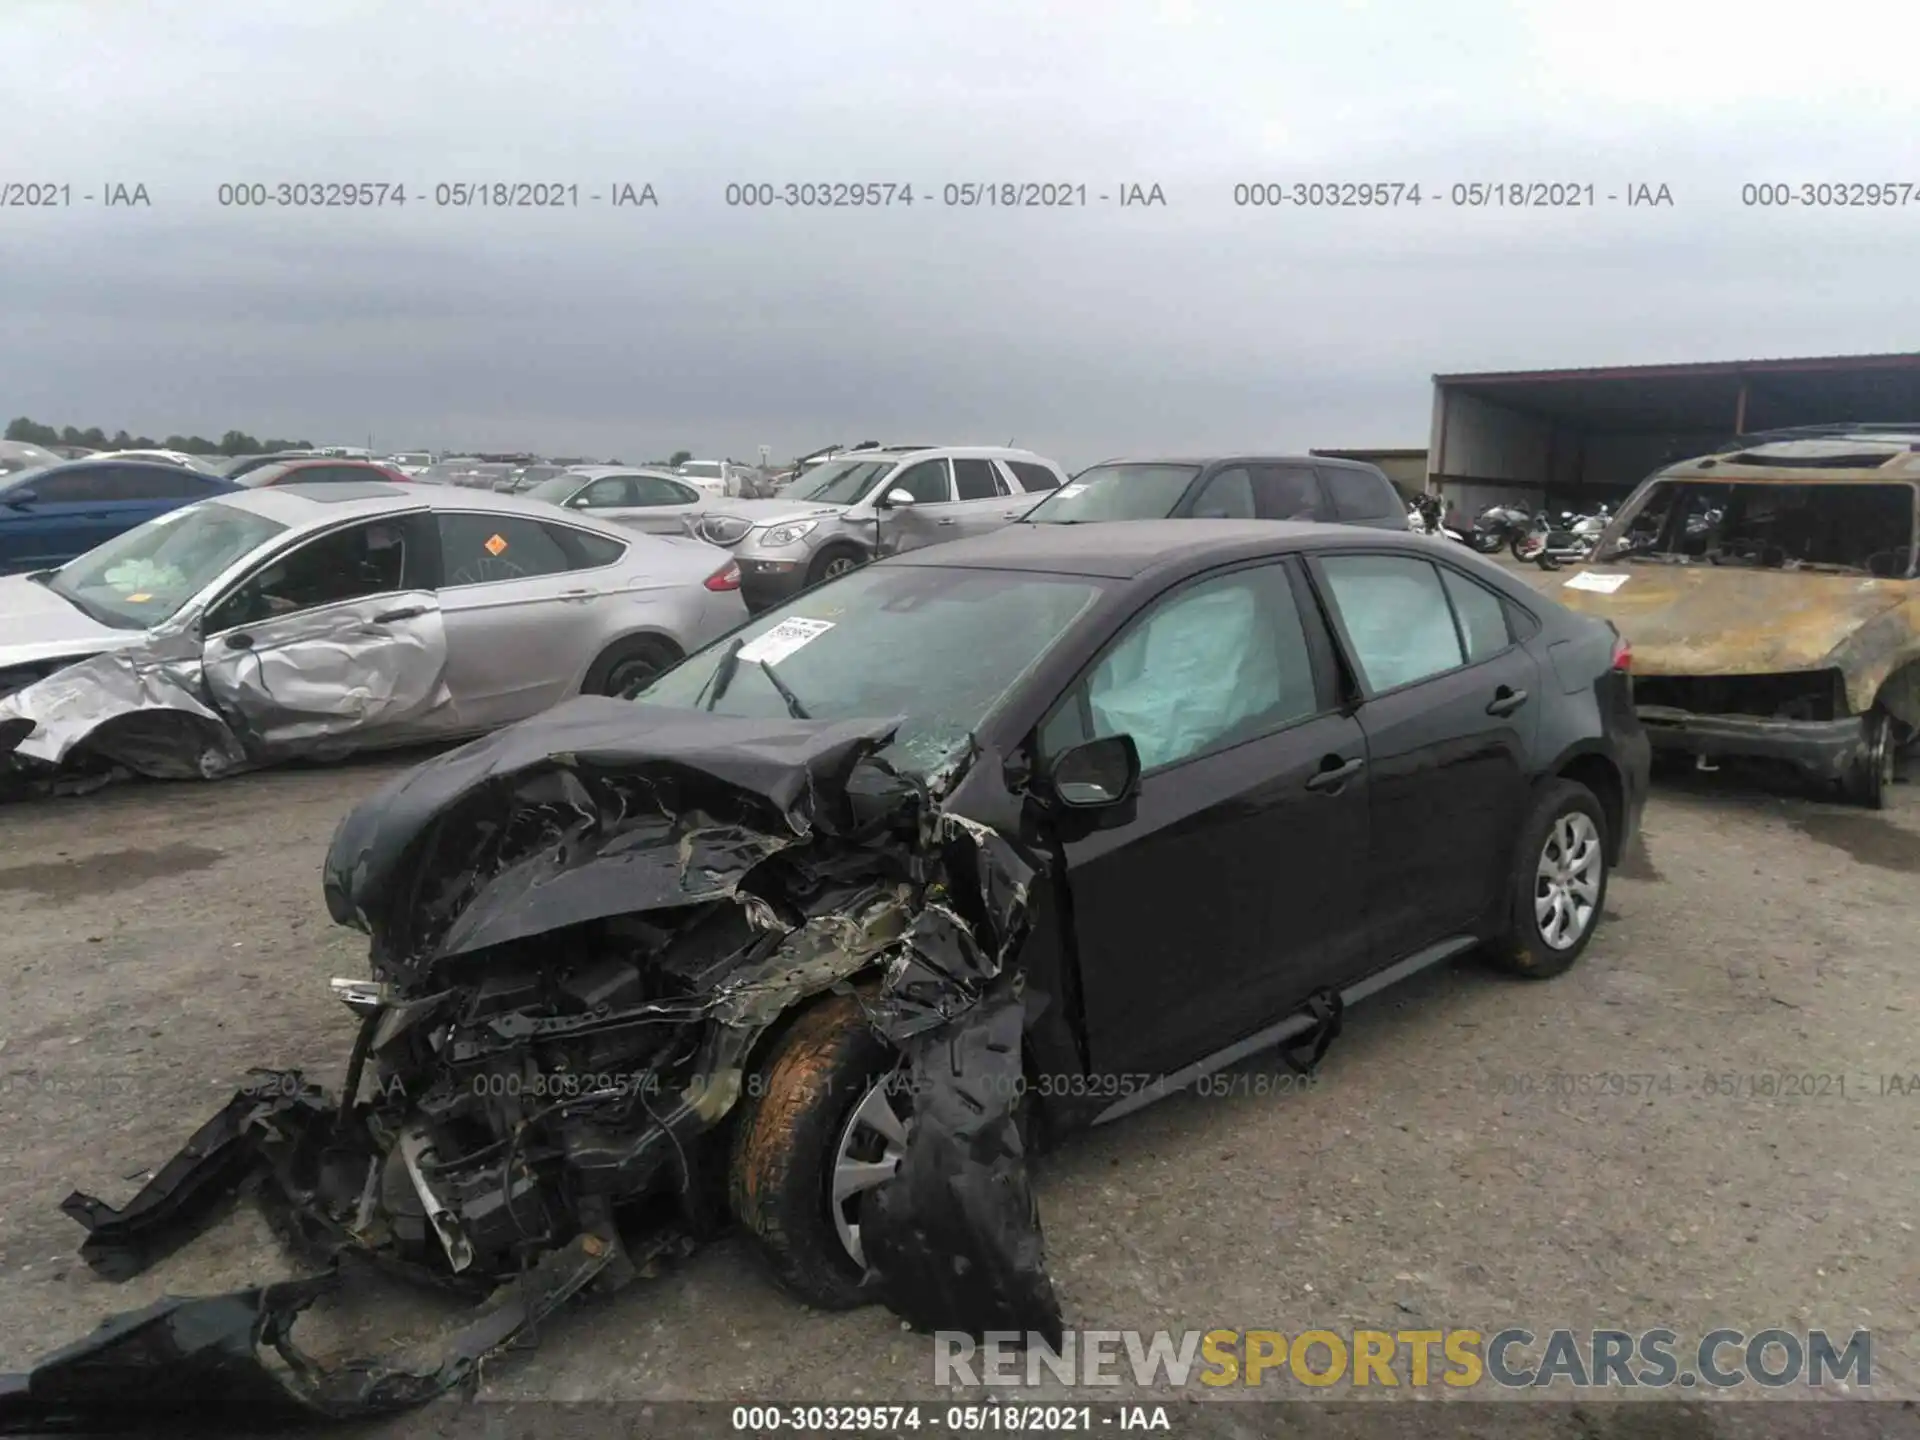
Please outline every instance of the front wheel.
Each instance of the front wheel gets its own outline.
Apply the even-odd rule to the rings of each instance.
[[[799,1015],[757,1074],[739,1108],[730,1169],[731,1207],[752,1241],[759,1258],[782,1288],[817,1309],[851,1309],[872,1299],[860,1236],[859,1211],[866,1193],[891,1178],[904,1152],[910,1121],[910,1098],[892,1081],[900,1065],[898,1053],[871,1027],[856,997],[833,994]]]
[[[1468,542],[1475,552],[1484,555],[1496,554],[1506,542],[1499,532],[1475,530],[1471,535]]]
[[[825,550],[812,562],[807,573],[807,583],[811,585],[837,578],[859,567],[866,559],[861,552],[843,545]]]
[[[1490,955],[1501,969],[1526,978],[1545,979],[1564,973],[1581,956],[1601,918],[1609,879],[1607,821],[1595,794],[1577,782],[1562,779],[1549,782],[1540,789],[1522,827],[1509,883],[1509,909],[1506,932],[1488,946]]]
[[[1847,799],[1867,809],[1879,810],[1885,808],[1888,791],[1895,782],[1896,753],[1898,749],[1892,716],[1876,705],[1863,719],[1863,739],[1860,753],[1845,783]]]
[[[1548,551],[1542,550],[1537,557],[1536,562],[1539,568],[1545,571],[1558,571],[1561,567],[1561,562]]]

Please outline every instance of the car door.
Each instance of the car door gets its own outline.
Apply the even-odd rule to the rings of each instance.
[[[990,458],[953,457],[951,461],[955,499],[945,515],[938,518],[937,529],[948,532],[944,538],[953,539],[988,533],[1016,519],[1024,507],[1018,509],[1011,489]]]
[[[27,475],[9,489],[0,510],[0,554],[10,570],[30,570],[60,565],[132,526],[120,518],[113,500],[113,465],[95,465]]]
[[[200,625],[204,681],[212,699],[255,755],[382,743],[432,735],[453,727],[446,676],[448,647],[433,582],[435,540],[428,517],[416,513],[347,524],[272,553],[208,607]]]
[[[913,505],[887,505],[880,509],[879,543],[883,554],[893,554],[956,538],[958,522],[953,513],[952,481],[949,461],[943,457],[910,464],[876,486],[876,500],[884,500],[900,491],[913,498]]]
[[[616,562],[625,551],[617,541],[572,527],[503,512],[441,510],[437,512],[442,568],[439,595],[447,629],[449,686],[463,725],[473,729],[492,728],[536,714],[566,697],[575,679],[591,660],[598,629],[591,570]]]
[[[707,502],[696,488],[662,476],[634,475],[598,479],[568,505],[599,517],[650,533],[679,535],[688,533],[688,520],[705,509]]]
[[[1125,824],[1064,840],[1066,879],[1093,1068],[1110,1076],[1171,1072],[1277,1022],[1315,989],[1351,978],[1366,961],[1364,895],[1369,819],[1363,733],[1357,721],[1340,710],[1333,653],[1296,562],[1270,561],[1192,580],[1152,600],[1055,703],[1037,731],[1035,748],[1041,766],[1074,744],[1106,734],[1130,733],[1141,755],[1143,776],[1136,810]]]
[[[1368,885],[1373,965],[1386,966],[1426,946],[1472,930],[1505,891],[1510,852],[1527,798],[1532,750],[1542,692],[1534,658],[1516,641],[1506,602],[1490,588],[1451,566],[1403,553],[1330,553],[1315,558],[1312,569],[1363,697],[1356,713],[1366,737],[1372,841]]]

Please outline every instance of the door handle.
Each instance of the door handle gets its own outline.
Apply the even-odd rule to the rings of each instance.
[[[1496,692],[1495,699],[1486,706],[1486,713],[1492,716],[1503,717],[1511,714],[1523,705],[1529,698],[1527,690],[1515,690],[1502,685]]]
[[[427,613],[427,607],[417,606],[384,612],[373,617],[373,624],[384,624],[417,617]]]
[[[1323,768],[1306,782],[1306,788],[1318,792],[1336,792],[1344,787],[1345,783],[1364,767],[1365,760],[1357,757],[1340,762],[1338,756],[1328,756],[1323,763]]]
[[[940,526],[953,526],[957,524],[956,520],[952,518],[946,518],[935,522]]]

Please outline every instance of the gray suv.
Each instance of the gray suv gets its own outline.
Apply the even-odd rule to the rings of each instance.
[[[1031,510],[1024,518],[1028,523],[1068,523],[1176,518],[1267,519],[1331,522],[1405,531],[1408,527],[1406,503],[1380,468],[1360,462],[1312,457],[1234,455],[1207,459],[1113,460],[1086,469]]]
[[[743,595],[750,608],[762,608],[874,558],[991,531],[1016,520],[1067,481],[1059,465],[1027,450],[982,446],[941,446],[853,452],[812,467],[775,500],[713,500],[693,528],[700,540],[731,550],[739,562]]]

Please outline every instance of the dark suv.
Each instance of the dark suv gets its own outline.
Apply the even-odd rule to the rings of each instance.
[[[1294,520],[1343,523],[1403,531],[1409,529],[1406,504],[1382,470],[1366,463],[1317,457],[1263,457],[1238,455],[1208,459],[1112,460],[1084,470],[1022,517],[1025,523],[1061,523],[1178,518]]]

